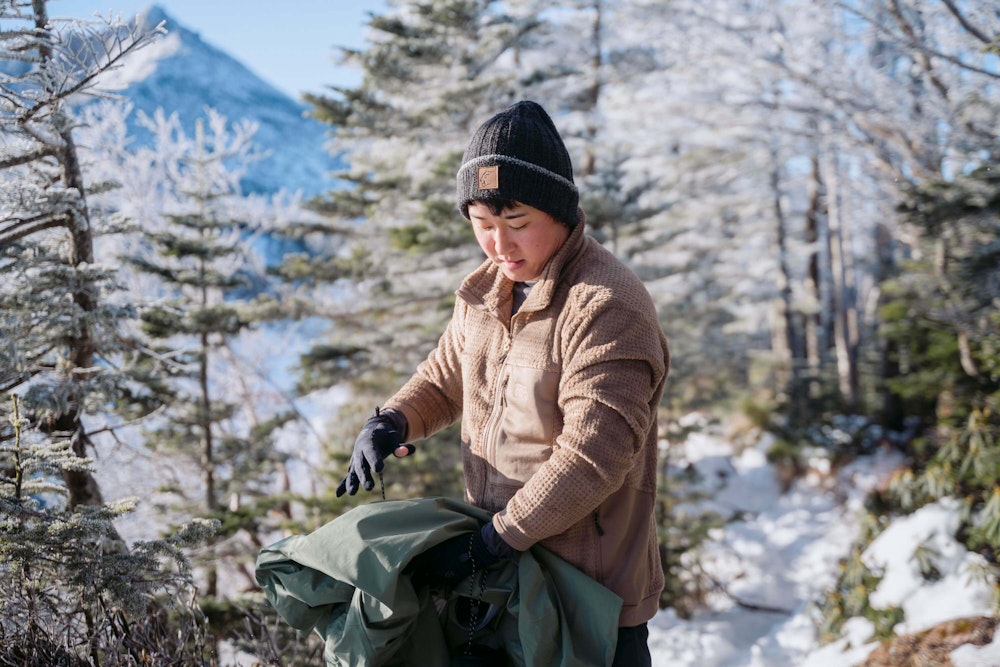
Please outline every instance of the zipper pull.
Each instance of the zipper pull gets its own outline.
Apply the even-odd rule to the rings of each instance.
[[[605,533],[600,523],[598,510],[594,510],[593,515],[593,520],[599,537],[603,537]]]

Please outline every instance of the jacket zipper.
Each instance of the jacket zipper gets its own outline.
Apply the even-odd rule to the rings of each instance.
[[[505,402],[505,389],[507,381],[507,374],[504,369],[504,364],[509,351],[510,341],[508,336],[507,343],[507,351],[501,354],[497,361],[498,371],[494,393],[495,398],[492,410],[484,432],[484,455],[489,467],[496,468],[497,442],[501,424],[501,418]],[[486,473],[487,479],[483,481],[488,484],[488,469]]]
[[[596,566],[595,568],[596,580],[604,586],[606,579],[604,568],[602,543],[605,532],[600,522],[599,512],[599,508],[593,511],[592,516],[593,521],[596,532],[595,545],[595,552]]]
[[[599,512],[596,508],[593,512],[593,520],[598,536],[599,537],[603,537],[605,533],[600,523],[599,516]]]

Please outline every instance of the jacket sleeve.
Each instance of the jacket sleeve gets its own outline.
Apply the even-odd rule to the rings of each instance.
[[[609,496],[622,487],[644,447],[655,442],[655,433],[650,439],[650,430],[655,428],[657,408],[669,364],[666,342],[651,304],[648,308],[633,308],[610,299],[586,305],[584,318],[563,329],[563,369],[559,387],[559,407],[563,416],[563,428],[549,457],[493,520],[499,534],[514,547],[523,551],[542,539],[564,532],[596,509]]]
[[[461,416],[463,394],[461,356],[464,343],[463,325],[464,319],[464,303],[459,299],[456,303],[452,317],[436,346],[419,366],[413,376],[386,402],[385,407],[400,411],[407,419],[408,427],[406,436],[407,440],[413,441],[425,438],[448,426]]]

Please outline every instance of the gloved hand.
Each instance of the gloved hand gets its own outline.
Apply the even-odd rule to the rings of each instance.
[[[340,498],[345,492],[351,495],[356,494],[360,483],[367,492],[374,488],[373,470],[377,475],[383,470],[385,458],[391,454],[401,458],[412,454],[415,450],[414,445],[402,443],[406,426],[406,419],[400,412],[392,410],[380,411],[377,407],[375,415],[367,420],[362,430],[356,439],[351,459],[346,476],[337,487],[336,496]]]
[[[491,521],[487,522],[480,530],[451,538],[430,548],[413,559],[407,569],[412,573],[411,580],[416,589],[425,586],[438,587],[448,587],[453,586],[466,577],[505,559],[512,559],[517,555],[517,551],[503,540],[497,533]]]

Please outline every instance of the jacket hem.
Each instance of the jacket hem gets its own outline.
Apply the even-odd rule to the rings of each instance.
[[[659,609],[659,590],[658,592],[648,596],[639,601],[637,604],[623,605],[619,618],[619,627],[630,627],[640,625],[649,621],[655,616]]]

